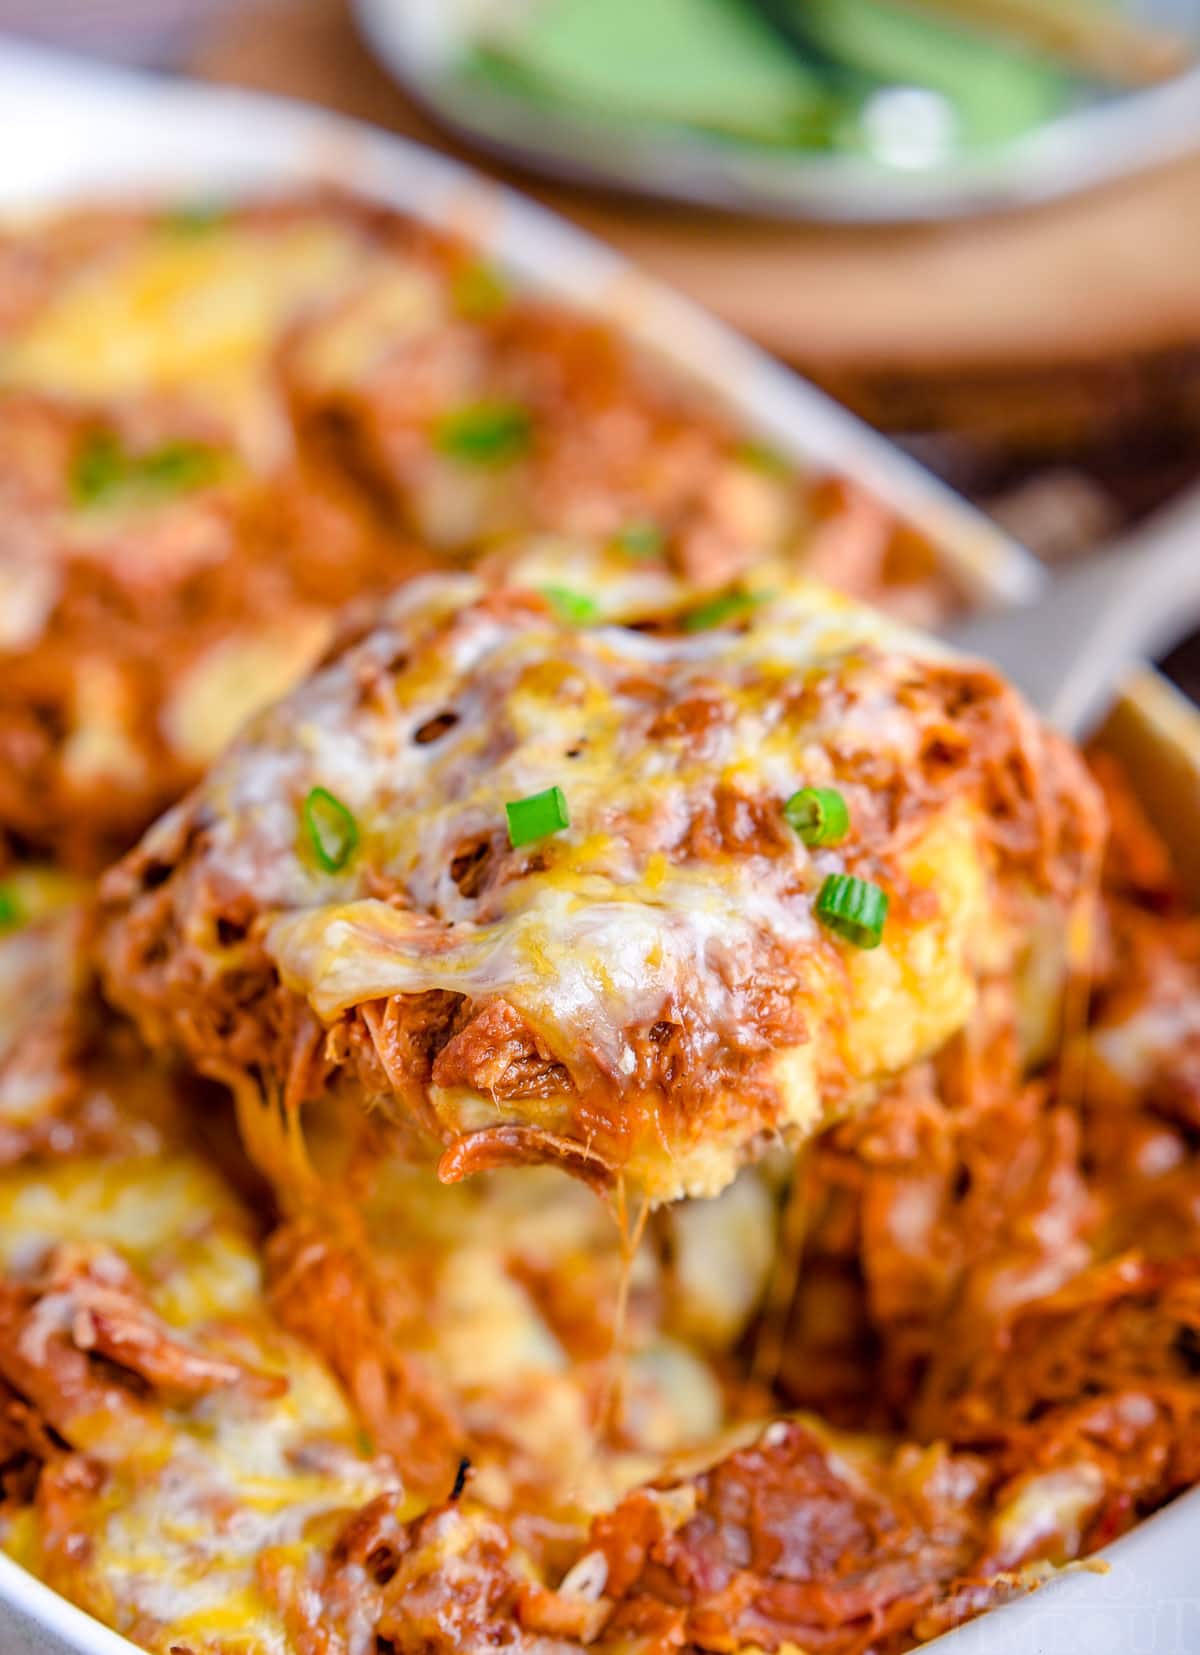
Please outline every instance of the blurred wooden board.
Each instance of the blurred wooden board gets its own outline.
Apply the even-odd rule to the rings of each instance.
[[[615,245],[886,425],[909,430],[949,425],[1038,441],[1065,424],[1072,438],[1175,396],[1192,419],[1200,405],[1200,165],[1200,155],[1147,176],[1031,212],[924,227],[781,226],[721,219],[697,212],[594,196],[521,176],[516,183]],[[191,66],[201,75],[310,98],[456,153],[465,153],[393,85],[356,35],[345,0],[269,0],[237,11],[212,30]]]

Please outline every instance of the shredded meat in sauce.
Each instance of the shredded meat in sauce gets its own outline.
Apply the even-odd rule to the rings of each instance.
[[[286,1552],[263,1554],[258,1586],[303,1655],[336,1655],[353,1628],[369,1627],[376,1649],[426,1655],[508,1648],[534,1655],[712,1652],[797,1646],[821,1655],[894,1655],[1038,1584],[1048,1569],[1096,1550],[1200,1477],[1200,1264],[1194,1238],[1200,1179],[1195,1071],[1188,1029],[1200,996],[1200,929],[1178,894],[1162,851],[1109,764],[1099,765],[1114,826],[1088,1012],[1041,1075],[1023,1080],[1007,984],[995,984],[970,1030],[895,1087],[871,1113],[829,1129],[810,1150],[801,1173],[803,1240],[786,1220],[778,1259],[787,1292],[769,1295],[778,1371],[757,1364],[762,1328],[725,1354],[729,1425],[692,1470],[651,1479],[592,1517],[570,1514],[526,1462],[515,1503],[493,1507],[471,1468],[500,1449],[515,1469],[528,1449],[491,1435],[497,1423],[406,1346],[430,1312],[422,1274],[377,1274],[316,1215],[287,1222],[268,1246],[274,1304],[283,1321],[328,1359],[394,1471],[395,1483],[325,1530],[303,1570]],[[103,1408],[116,1420],[202,1406],[213,1392],[263,1380],[173,1335],[148,1310],[117,1253],[101,1248],[51,1250],[34,1273],[7,1278],[0,1293],[0,1486],[11,1509],[33,1498],[63,1590],[71,1591],[70,1534],[83,1532],[106,1473],[102,1454],[72,1445],[78,1421]],[[594,1360],[613,1332],[588,1328],[566,1285],[527,1276],[579,1364]],[[802,1410],[763,1423],[781,1405]]]

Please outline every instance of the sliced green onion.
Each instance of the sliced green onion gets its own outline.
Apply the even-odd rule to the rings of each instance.
[[[509,299],[510,289],[504,274],[494,266],[484,261],[478,261],[461,268],[453,278],[451,289],[452,303],[458,314],[469,320],[483,320],[503,310]]]
[[[647,559],[659,556],[664,549],[665,537],[661,528],[653,520],[643,519],[630,522],[621,528],[615,537],[615,546],[627,556],[636,559]]]
[[[115,434],[109,431],[96,431],[87,436],[76,452],[71,466],[70,483],[73,499],[81,506],[105,505],[121,499],[158,498],[195,489],[216,480],[222,469],[225,458],[215,449],[189,441],[173,440],[143,454],[128,454]]]
[[[89,435],[75,452],[70,471],[70,484],[72,496],[79,505],[91,505],[106,498],[124,484],[127,473],[127,461],[120,444],[111,432],[98,431]]]
[[[358,825],[351,811],[334,795],[323,787],[314,787],[303,801],[302,814],[305,830],[317,861],[326,872],[336,872],[344,868],[356,849],[359,839]]]
[[[436,425],[434,436],[437,449],[452,458],[476,465],[503,465],[526,454],[532,439],[532,422],[528,411],[517,404],[502,401],[486,400],[445,415]]]
[[[587,595],[564,587],[552,585],[539,588],[541,595],[545,597],[561,620],[573,624],[585,624],[597,618],[600,612],[598,603]]]
[[[847,836],[850,824],[849,811],[843,795],[834,788],[804,788],[793,794],[783,806],[784,817],[807,846],[818,846],[838,843]]]
[[[23,921],[21,905],[15,892],[10,887],[0,886],[0,933],[8,932],[20,926]]]
[[[874,883],[849,875],[829,875],[823,883],[816,902],[816,915],[822,923],[858,947],[865,949],[875,948],[881,941],[889,905],[887,893]]]
[[[684,615],[680,623],[684,631],[693,633],[712,629],[728,621],[742,616],[769,599],[771,594],[766,592],[750,592],[740,588],[723,593]]]
[[[748,440],[739,444],[735,451],[735,456],[741,463],[768,474],[777,476],[786,475],[790,468],[785,457],[761,440]]]
[[[174,233],[187,235],[205,233],[215,228],[228,218],[228,208],[219,202],[210,200],[194,200],[181,202],[165,210],[161,216],[160,223],[163,228]]]
[[[563,830],[569,826],[569,816],[565,795],[560,787],[555,786],[540,792],[505,804],[510,842],[513,848],[518,848]]]
[[[188,491],[211,482],[221,469],[221,458],[215,450],[195,443],[176,441],[165,444],[145,455],[136,466],[136,480],[158,490],[171,493]]]

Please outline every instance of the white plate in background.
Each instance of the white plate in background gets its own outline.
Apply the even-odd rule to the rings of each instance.
[[[489,151],[544,174],[645,196],[776,218],[874,222],[934,220],[1031,205],[1142,170],[1181,155],[1200,144],[1200,66],[1164,83],[1082,106],[990,151],[954,157],[927,168],[890,167],[868,157],[790,150],[782,153],[684,130],[650,130],[542,106],[457,74],[456,68],[480,0],[352,0],[361,31],[391,75],[439,120]],[[1142,0],[1142,11],[1183,33],[1195,32],[1200,51],[1200,12],[1194,0]]]

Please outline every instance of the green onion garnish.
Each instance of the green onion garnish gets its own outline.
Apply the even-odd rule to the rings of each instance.
[[[785,475],[790,469],[787,460],[769,445],[759,440],[748,440],[739,444],[735,451],[735,456],[741,463],[770,475]]]
[[[163,445],[145,455],[137,465],[137,480],[157,490],[174,493],[193,489],[212,481],[220,466],[220,458],[214,450],[194,443],[175,441]]]
[[[314,787],[305,798],[302,809],[302,816],[307,835],[318,863],[326,872],[336,872],[344,868],[357,846],[359,839],[358,825],[351,811],[334,795],[323,787]]]
[[[552,585],[539,588],[540,593],[551,605],[559,619],[572,624],[586,624],[599,616],[599,606],[595,600],[585,594],[564,587]]]
[[[816,916],[828,927],[858,947],[865,949],[875,948],[881,941],[889,904],[887,893],[874,883],[849,875],[829,875],[823,883],[816,902]]]
[[[177,439],[142,454],[129,454],[112,431],[95,431],[85,438],[74,455],[70,475],[71,492],[76,503],[82,506],[105,505],[123,499],[155,499],[198,488],[215,480],[223,467],[223,457],[217,450],[195,443]]]
[[[488,262],[478,261],[463,267],[454,276],[451,287],[452,303],[457,313],[469,320],[482,320],[494,315],[504,308],[509,298],[509,286],[502,272]]]
[[[179,234],[196,234],[208,232],[223,222],[228,216],[228,208],[214,201],[197,200],[192,202],[182,202],[166,210],[159,221],[164,229]]]
[[[664,549],[665,537],[660,527],[649,518],[628,523],[616,534],[615,541],[617,548],[627,556],[637,559],[648,559],[660,555]]]
[[[846,837],[850,825],[849,812],[843,795],[834,788],[804,788],[793,794],[783,806],[784,817],[807,846],[812,847],[837,843]]]
[[[11,888],[0,886],[0,933],[11,931],[21,925],[23,917],[20,904],[15,893]]]
[[[565,795],[560,787],[556,786],[518,800],[507,802],[505,806],[510,843],[513,848],[518,848],[563,830],[569,826],[569,817]]]
[[[434,439],[438,450],[452,458],[476,465],[502,465],[517,459],[527,452],[532,438],[532,421],[527,410],[511,402],[486,400],[443,416],[435,428]]]
[[[768,599],[770,594],[766,592],[754,592],[738,589],[723,593],[684,615],[680,623],[684,631],[692,633],[713,629],[727,621],[742,616]]]
[[[92,504],[103,499],[123,485],[126,474],[126,461],[120,445],[111,433],[95,432],[86,439],[76,451],[71,468],[70,481],[72,496],[78,504]]]

